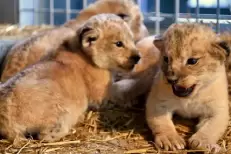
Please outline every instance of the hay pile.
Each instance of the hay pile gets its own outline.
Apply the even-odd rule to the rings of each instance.
[[[47,25],[32,26],[28,26],[20,27],[18,25],[14,25],[4,24],[5,25],[0,25],[0,39],[18,39],[29,36],[34,35],[40,32],[53,28],[53,26]]]
[[[186,154],[198,151],[188,150],[184,150],[177,152],[158,151],[154,144],[152,135],[146,124],[144,116],[144,102],[140,102],[141,105],[131,108],[125,108],[112,103],[96,112],[90,111],[86,114],[84,120],[77,125],[71,132],[69,136],[67,136],[58,142],[52,143],[42,143],[31,140],[24,140],[16,141],[12,144],[5,140],[0,140],[0,153],[13,153],[17,154],[21,153],[30,154],[28,153],[51,154],[55,153],[60,154],[120,154],[124,153],[128,154],[147,153],[177,153]],[[12,25],[0,25],[0,38],[3,39],[7,38],[8,39],[22,38],[51,28],[50,26],[30,26],[22,28]],[[192,135],[195,124],[195,121],[191,121],[175,117],[175,122],[178,132],[187,139],[188,137]],[[229,127],[223,138],[219,143],[227,152],[225,153],[231,153],[231,122]]]

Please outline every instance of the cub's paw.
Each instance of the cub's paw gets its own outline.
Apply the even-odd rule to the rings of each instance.
[[[186,144],[183,138],[176,133],[172,133],[170,134],[159,134],[155,136],[155,143],[158,147],[163,148],[163,149],[168,151],[169,150],[174,150],[172,151],[178,150],[180,150],[184,149]]]
[[[210,153],[215,153],[213,154],[220,152],[221,150],[221,148],[218,144],[214,143],[210,143],[205,139],[202,137],[195,135],[194,135],[189,139],[188,143],[189,141],[189,146],[191,149],[198,150],[206,150]]]
[[[53,142],[59,140],[63,137],[67,135],[69,131],[69,130],[68,126],[63,125],[65,124],[58,123],[54,125],[50,125],[52,126],[46,128],[40,132],[39,137],[39,139],[45,142]]]

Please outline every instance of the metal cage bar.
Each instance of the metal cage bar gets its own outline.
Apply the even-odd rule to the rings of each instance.
[[[216,27],[216,32],[219,33],[220,31],[220,25],[219,21],[220,17],[220,0],[217,0],[217,11],[216,14],[217,12],[216,16],[217,14],[216,18],[217,20]]]
[[[70,20],[71,18],[71,14],[70,16],[71,10],[71,6],[70,8],[71,4],[70,0],[66,0],[66,20]]]
[[[199,0],[196,0],[196,21],[198,24],[200,16],[200,11]]]
[[[33,13],[34,16],[32,20],[32,24],[42,24],[40,23],[41,21],[37,19],[39,18],[40,20],[39,15],[41,13],[45,13],[49,14],[50,25],[54,25],[55,24],[54,15],[56,13],[61,13],[65,14],[66,18],[64,19],[69,20],[71,19],[71,14],[78,13],[80,10],[75,9],[71,9],[71,1],[74,1],[72,0],[66,0],[66,7],[62,8],[54,8],[54,0],[50,0],[46,2],[50,5],[49,6],[48,8],[43,7],[41,8],[42,5],[36,6],[40,0],[34,0],[31,2],[34,2],[34,7],[32,8],[23,8],[17,9],[21,12],[29,12]],[[160,34],[161,28],[162,30],[161,23],[162,18],[174,18],[176,23],[180,22],[184,22],[186,21],[183,16],[182,18],[181,16],[180,9],[180,0],[174,0],[175,3],[174,8],[175,12],[171,14],[172,13],[161,13],[160,7],[161,1],[162,0],[155,0],[155,6],[153,12],[149,13],[144,12],[145,18],[146,20],[146,14],[149,20],[149,16],[153,16],[152,20],[154,21],[155,26],[154,30],[153,28],[155,34]],[[196,0],[196,4],[195,13],[192,17],[192,21],[199,22],[199,20],[202,20],[206,22],[206,23],[211,22],[215,23],[216,25],[216,32],[219,33],[220,31],[220,24],[222,24],[229,21],[225,21],[230,18],[230,15],[220,15],[220,0],[217,0],[217,4],[216,15],[202,14],[200,12],[200,0]],[[83,8],[85,8],[88,6],[89,0],[82,0]],[[141,3],[145,0],[136,0],[137,4],[141,7]],[[144,3],[146,4],[142,4],[142,8],[140,9],[143,9],[143,7],[147,7],[148,4]],[[26,3],[26,0],[20,0],[22,1]],[[75,0],[78,2],[81,0]]]
[[[50,0],[50,24],[53,25],[54,25],[54,0]]]
[[[178,21],[180,10],[180,0],[175,0],[175,23],[178,23]]]
[[[156,0],[155,3],[155,9],[156,15],[155,13],[156,18],[155,23],[155,32],[156,34],[160,34],[160,0]]]
[[[83,0],[83,8],[86,8],[88,4],[88,0]]]
[[[33,10],[34,8],[33,15],[34,19],[33,20],[33,24],[36,25],[38,24],[37,14],[40,14],[38,13],[37,13],[36,9],[37,1],[35,0],[33,0]]]

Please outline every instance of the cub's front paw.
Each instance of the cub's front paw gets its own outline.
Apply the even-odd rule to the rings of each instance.
[[[155,136],[155,143],[158,147],[163,148],[163,149],[168,151],[169,150],[174,150],[172,151],[184,149],[186,144],[185,143],[184,139],[176,133],[172,133],[170,134],[159,134]]]
[[[209,143],[208,140],[207,140],[203,137],[198,135],[194,135],[189,139],[188,143],[189,141],[189,146],[191,149],[198,150],[206,150],[210,153],[217,153],[221,151],[221,147],[218,144],[214,143]]]

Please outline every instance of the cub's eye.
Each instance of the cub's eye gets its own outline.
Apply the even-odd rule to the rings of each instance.
[[[194,58],[189,58],[187,61],[187,65],[195,65],[198,61],[200,59]]]
[[[114,44],[118,47],[123,47],[124,46],[123,42],[119,41]]]
[[[128,17],[128,15],[122,13],[118,13],[120,14],[116,14],[121,18],[124,19]]]
[[[163,58],[165,63],[168,63],[169,61],[167,56],[164,56]]]

